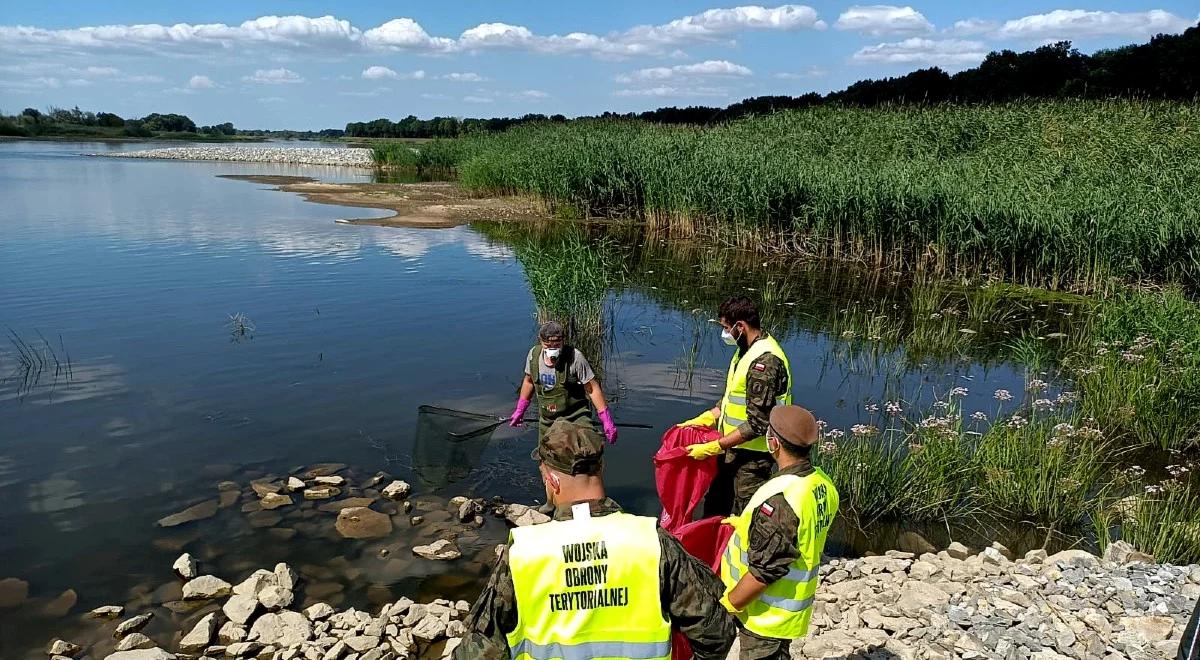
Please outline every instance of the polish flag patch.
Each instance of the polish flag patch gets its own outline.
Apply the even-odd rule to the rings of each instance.
[[[761,363],[756,363],[751,367],[756,371],[761,372],[765,372],[765,368],[766,368],[765,364]]]
[[[760,505],[759,510],[761,513],[769,517],[773,516],[775,509],[768,503],[764,502],[764,503]]]

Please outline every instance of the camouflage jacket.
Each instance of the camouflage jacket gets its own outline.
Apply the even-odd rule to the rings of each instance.
[[[752,363],[747,374],[747,411],[746,421],[739,426],[738,430],[744,440],[749,440],[765,435],[769,421],[770,413],[779,397],[788,391],[790,385],[787,371],[782,360],[774,354],[767,353]],[[762,337],[768,336],[764,331]]]
[[[661,611],[689,640],[697,660],[723,660],[727,655],[737,630],[735,621],[719,603],[724,587],[710,568],[687,553],[676,539],[660,528],[658,532],[661,549],[659,573]],[[497,561],[488,583],[466,619],[467,633],[452,655],[453,660],[506,659],[511,657],[506,635],[516,628],[518,615],[513,582],[508,559],[509,546],[505,546]],[[597,517],[620,511],[619,505],[611,499],[590,501],[592,515]],[[557,508],[554,515],[555,520],[571,519],[570,506]]]

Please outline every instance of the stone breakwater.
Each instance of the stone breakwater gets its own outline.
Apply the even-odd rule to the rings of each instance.
[[[298,148],[231,146],[193,146],[189,147],[175,147],[123,152],[96,154],[90,155],[127,158],[193,160],[293,164],[358,167],[375,167],[371,149],[361,148],[332,148],[310,147]]]
[[[970,554],[965,547],[955,543],[947,551],[919,555],[894,551],[882,556],[846,560],[832,559],[822,566],[822,582],[817,593],[809,636],[792,644],[793,658],[845,657],[919,659],[980,658],[1020,659],[1099,658],[1175,658],[1184,627],[1200,594],[1200,566],[1174,566],[1130,561],[1139,555],[1123,544],[1113,545],[1104,559],[1076,549],[1049,555],[1038,549],[1017,560],[998,543],[978,554]]]

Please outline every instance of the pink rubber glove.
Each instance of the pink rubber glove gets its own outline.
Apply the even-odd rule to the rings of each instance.
[[[509,427],[519,427],[523,425],[523,419],[526,411],[530,405],[532,399],[519,399],[514,410],[508,421]]]
[[[618,433],[609,407],[597,413],[602,423],[604,434],[609,444],[615,444]]]

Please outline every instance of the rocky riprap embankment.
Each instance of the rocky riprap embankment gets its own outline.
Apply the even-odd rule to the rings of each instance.
[[[300,577],[286,564],[280,563],[272,570],[259,569],[235,586],[213,575],[201,574],[203,568],[187,553],[172,565],[178,576],[193,576],[183,584],[184,600],[197,605],[183,629],[171,636],[172,643],[163,645],[142,632],[153,621],[152,611],[118,620],[124,609],[114,605],[93,610],[92,617],[107,620],[116,642],[104,660],[173,660],[187,658],[253,658],[283,660],[387,660],[414,658],[441,643],[442,656],[449,656],[466,630],[460,618],[470,610],[467,601],[435,600],[429,603],[417,603],[407,598],[381,605],[374,614],[350,608],[340,612],[320,601],[301,610],[293,606]],[[85,652],[81,645],[58,638],[49,644],[46,652],[55,660],[78,657]]]
[[[96,154],[91,155],[127,158],[194,160],[271,163],[359,167],[375,167],[371,149],[359,148],[298,148],[231,146],[191,146]]]
[[[1112,546],[1104,559],[1076,549],[1049,555],[1038,549],[1013,562],[1011,554],[998,543],[976,555],[957,543],[944,551],[919,555],[892,551],[883,556],[829,561],[823,568],[809,636],[792,644],[793,658],[849,657],[914,659],[925,658],[1035,658],[1048,660],[1062,658],[1175,658],[1182,631],[1200,594],[1200,566],[1175,566],[1129,561],[1139,555],[1122,543]]]

